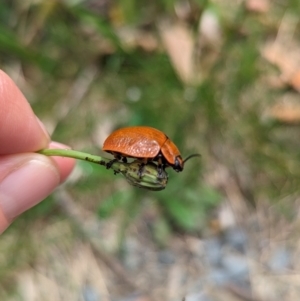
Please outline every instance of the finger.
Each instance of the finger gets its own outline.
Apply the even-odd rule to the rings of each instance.
[[[3,232],[10,222],[20,214],[32,207],[49,195],[59,184],[61,180],[60,172],[58,167],[54,161],[50,158],[39,154],[25,153],[26,154],[4,156],[0,158],[0,233]]]
[[[0,70],[0,155],[10,154],[35,151],[46,147],[50,140],[47,133],[33,112],[29,104],[19,89],[7,74]]]
[[[32,207],[45,198],[55,189],[57,185],[63,182],[71,172],[75,164],[75,160],[71,158],[59,157],[49,157],[32,153],[25,153],[17,155],[0,156],[0,234],[4,231],[15,217]],[[48,148],[53,148],[68,149],[68,146],[55,142],[51,142]]]

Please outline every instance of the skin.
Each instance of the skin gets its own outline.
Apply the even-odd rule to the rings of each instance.
[[[51,142],[50,138],[42,123],[38,119],[33,112],[28,102],[15,84],[9,76],[0,70],[0,234],[12,223],[15,218],[47,197],[59,185],[66,179],[71,172],[75,164],[75,160],[70,158],[54,157],[47,157],[33,152],[45,148],[70,148],[56,142]]]

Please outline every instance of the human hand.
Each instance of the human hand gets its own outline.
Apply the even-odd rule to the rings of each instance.
[[[33,152],[45,148],[68,148],[67,146],[54,142],[50,142],[50,138],[43,126],[33,112],[28,102],[15,84],[4,72],[0,70],[0,234],[4,231],[16,217],[41,201],[46,197],[61,183],[65,180],[72,170],[75,163],[74,159],[58,157],[47,157]]]

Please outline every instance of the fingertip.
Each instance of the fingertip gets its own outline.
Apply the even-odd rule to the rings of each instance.
[[[2,166],[0,176],[1,176],[0,191],[0,211],[2,212],[0,216],[0,232],[5,229],[8,224],[16,217],[25,211],[34,206],[48,196],[60,183],[60,174],[56,165],[50,158],[37,154],[26,153],[28,154],[13,155],[2,157],[0,162]]]
[[[0,155],[7,155],[28,152],[32,152],[47,146],[50,139],[48,133],[37,119],[28,102],[20,90],[9,76],[0,69],[0,150]]]

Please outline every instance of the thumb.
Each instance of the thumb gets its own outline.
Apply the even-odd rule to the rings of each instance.
[[[48,157],[37,154],[27,153],[23,154],[4,156],[0,158],[0,234],[4,231],[12,221],[16,217],[42,200],[51,193],[60,182],[60,173],[56,164],[55,161]]]

